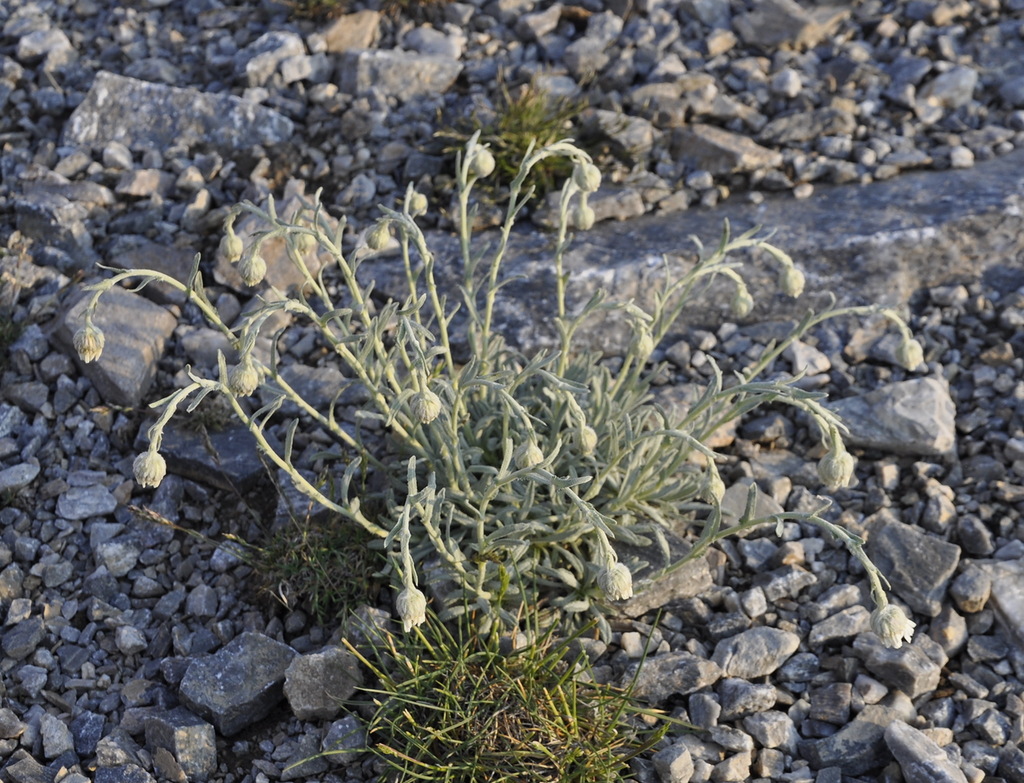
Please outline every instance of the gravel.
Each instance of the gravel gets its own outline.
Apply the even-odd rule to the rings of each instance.
[[[361,747],[363,719],[324,696],[322,684],[349,696],[362,675],[336,643],[359,633],[317,624],[299,604],[260,600],[251,568],[225,536],[261,537],[249,512],[267,478],[247,433],[231,427],[203,438],[182,427],[164,438],[171,473],[156,492],[135,487],[130,466],[145,437],[143,406],[172,388],[182,363],[211,367],[218,346],[192,309],[169,288],[120,293],[102,314],[112,362],[78,365],[69,341],[81,315],[79,278],[103,264],[159,268],[185,279],[196,251],[213,260],[226,207],[284,190],[280,205],[322,186],[331,211],[345,210],[353,237],[411,181],[436,204],[450,199],[451,164],[435,131],[468,115],[493,116],[500,104],[498,74],[513,91],[528,83],[587,101],[576,131],[592,139],[607,183],[591,202],[599,219],[619,220],[777,194],[814,200],[816,184],[862,185],[919,168],[961,170],[1024,146],[1024,5],[1017,0],[880,2],[811,8],[789,0],[645,0],[546,6],[529,2],[451,3],[419,22],[358,6],[336,23],[294,20],[283,4],[145,0],[134,7],[38,0],[0,7],[0,302],[23,328],[0,370],[0,677],[0,765],[9,781],[205,779],[257,783],[274,779],[371,781],[380,771],[356,751],[295,765],[322,750]],[[627,605],[611,639],[593,649],[597,677],[625,685],[636,675],[638,695],[699,726],[632,763],[636,781],[971,781],[1024,781],[1024,525],[1024,289],[969,278],[920,290],[908,304],[927,362],[912,373],[897,367],[893,342],[872,324],[832,322],[791,348],[770,373],[805,373],[804,388],[826,390],[853,427],[858,482],[835,493],[834,519],[861,534],[918,626],[912,644],[883,649],[869,629],[866,580],[858,562],[814,528],[791,523],[723,544]],[[768,509],[810,509],[819,493],[807,420],[771,409],[721,434],[725,477],[741,507],[753,481]],[[658,394],[682,404],[711,373],[710,356],[727,372],[755,354],[779,326],[718,323],[682,329],[658,350],[671,368]],[[301,331],[278,347],[297,385],[330,397],[339,380]],[[223,264],[204,270],[221,313],[240,313],[251,296]],[[322,446],[312,437],[295,439],[306,464]],[[446,229],[445,210],[431,210],[425,223]],[[271,274],[291,273],[268,249]],[[545,226],[551,209],[537,208],[529,217]]]

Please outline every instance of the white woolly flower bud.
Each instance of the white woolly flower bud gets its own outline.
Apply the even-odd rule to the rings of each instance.
[[[923,348],[918,340],[912,339],[904,339],[897,348],[896,357],[899,364],[906,370],[911,371],[917,368],[924,360],[924,355]]]
[[[632,346],[633,351],[636,356],[645,361],[653,352],[656,346],[653,336],[650,331],[646,326],[641,326],[635,329]]]
[[[236,263],[241,258],[244,248],[243,240],[229,227],[220,244],[220,250],[226,260],[230,263]]]
[[[105,337],[102,331],[90,321],[87,321],[84,326],[77,330],[73,337],[73,345],[81,360],[87,364],[97,360],[101,356],[105,342]]]
[[[469,162],[469,169],[472,176],[479,178],[484,178],[489,176],[494,170],[496,166],[496,162],[494,157],[490,150],[485,147],[476,147]]]
[[[825,486],[830,489],[844,488],[850,485],[853,478],[856,461],[854,457],[847,452],[841,441],[837,438],[834,445],[818,463],[817,470],[820,479]]]
[[[876,608],[872,614],[870,620],[871,629],[881,640],[885,646],[897,649],[901,648],[904,641],[911,644],[916,624],[910,620],[900,607],[893,604],[889,604],[882,608]]]
[[[597,579],[598,585],[607,598],[612,601],[623,601],[633,597],[632,575],[628,567],[619,561],[601,568]]]
[[[142,487],[158,487],[166,473],[166,463],[163,457],[156,450],[148,450],[137,456],[133,463],[133,471],[136,482]]]
[[[415,626],[423,624],[426,620],[426,598],[423,592],[414,586],[408,586],[399,593],[395,601],[395,608],[403,624],[404,631],[408,632]]]
[[[265,261],[259,252],[258,247],[254,245],[250,248],[248,252],[244,253],[238,265],[238,270],[243,282],[248,286],[255,286],[262,282],[267,272],[267,266]]]
[[[709,502],[713,502],[720,504],[724,497],[726,490],[724,482],[717,471],[710,471],[704,497]]]
[[[785,294],[794,298],[798,297],[803,293],[805,285],[805,277],[801,270],[794,266],[790,265],[784,265],[780,273],[779,280],[780,287]]]
[[[745,285],[738,283],[736,291],[730,303],[730,308],[734,316],[738,318],[743,318],[750,314],[754,306],[754,301]]]
[[[414,190],[410,196],[407,206],[409,214],[413,217],[419,216],[425,213],[428,207],[428,201],[425,195]]]
[[[228,386],[234,394],[245,397],[252,395],[260,383],[260,373],[252,361],[247,357],[238,364],[232,367],[228,374]]]
[[[574,226],[580,230],[590,230],[596,221],[596,215],[594,211],[588,204],[581,201],[575,205],[572,215],[572,221]]]
[[[367,245],[371,250],[378,251],[382,250],[387,246],[391,236],[388,224],[383,221],[378,221],[366,236],[366,241]]]
[[[535,467],[544,461],[544,455],[542,451],[533,440],[529,440],[521,445],[516,451],[512,457],[517,468],[521,470]]]
[[[582,191],[586,193],[592,193],[597,191],[600,187],[602,176],[597,166],[592,163],[584,162],[575,164],[572,174],[572,179],[575,185]]]
[[[596,432],[590,425],[583,425],[577,433],[578,444],[581,454],[585,456],[590,456],[595,452],[598,441],[598,437]]]
[[[317,244],[317,240],[313,235],[304,233],[294,234],[296,249],[300,255],[305,255],[313,250]]]
[[[427,388],[426,390],[413,394],[409,403],[413,417],[418,423],[427,424],[437,418],[441,411],[442,403],[437,394]]]

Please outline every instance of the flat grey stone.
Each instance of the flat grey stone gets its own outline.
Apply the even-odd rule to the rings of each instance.
[[[339,85],[343,92],[358,95],[374,88],[403,102],[425,95],[443,94],[455,81],[462,69],[462,64],[448,57],[399,51],[361,49],[345,51],[342,56]]]
[[[259,456],[259,447],[253,435],[244,427],[233,422],[223,430],[211,430],[201,433],[173,421],[165,430],[160,451],[167,461],[169,469],[179,476],[227,490],[237,489],[245,492],[266,476],[266,469]],[[137,444],[138,449],[145,446]]]
[[[855,719],[829,737],[818,740],[806,740],[799,742],[799,752],[810,764],[813,769],[836,766],[840,766],[849,775],[860,775],[883,766],[890,761],[885,751],[884,732],[894,722],[911,720],[915,715],[914,706],[906,696],[898,695],[887,697],[885,704],[866,705]]]
[[[70,262],[69,268],[61,271],[90,270],[100,258],[93,246],[92,236],[85,223],[89,211],[85,206],[56,193],[35,192],[16,196],[14,200],[17,227],[22,233],[47,247],[54,247],[62,251]]]
[[[714,582],[706,557],[699,557],[679,566],[693,548],[672,530],[664,530],[664,535],[669,547],[669,561],[665,560],[664,553],[655,542],[645,547],[626,545],[618,542],[614,545],[619,557],[627,561],[634,558],[644,561],[649,564],[635,573],[633,581],[634,596],[616,605],[616,612],[628,617],[639,617],[672,601],[697,596],[706,592]]]
[[[42,739],[44,756],[48,759],[54,759],[69,751],[74,752],[74,742],[72,734],[67,725],[59,718],[49,713],[44,713],[40,718],[40,732]]]
[[[652,705],[658,704],[673,695],[686,695],[697,691],[717,681],[723,675],[720,667],[714,663],[687,652],[675,651],[647,658],[642,664],[633,664],[624,674],[622,684],[627,685],[636,679],[632,695],[640,700]]]
[[[777,168],[782,165],[782,155],[777,151],[761,146],[746,136],[710,125],[694,123],[682,130],[674,142],[680,158],[689,169],[705,170],[715,175],[722,175],[734,173]]]
[[[235,69],[238,74],[245,77],[250,87],[266,85],[283,61],[291,57],[306,54],[305,46],[301,37],[297,33],[275,30],[263,34],[253,42],[239,51],[235,56]]]
[[[31,617],[20,621],[5,631],[0,642],[0,646],[7,657],[16,661],[24,659],[33,653],[45,637],[45,629],[42,617]]]
[[[868,555],[890,583],[893,591],[915,611],[935,618],[940,612],[949,582],[956,570],[960,557],[960,547],[903,522],[888,510],[882,510],[865,521],[869,531],[867,547]]]
[[[295,716],[301,720],[334,719],[343,708],[345,703],[362,683],[362,676],[357,659],[353,654],[339,647],[334,647],[315,653],[294,657],[285,673],[284,693]]]
[[[71,487],[59,496],[57,502],[57,514],[66,519],[75,520],[84,519],[95,516],[103,516],[113,513],[117,506],[117,500],[105,486],[98,485],[87,487]]]
[[[137,294],[114,287],[103,296],[97,309],[93,323],[104,332],[105,342],[103,352],[99,359],[88,364],[79,363],[83,371],[104,398],[112,404],[133,407],[139,407],[155,376],[157,363],[176,325],[176,319],[168,311]],[[78,361],[73,345],[73,335],[83,323],[89,297],[82,297],[65,313],[56,332],[59,343]]]
[[[956,410],[945,380],[929,377],[893,383],[864,394],[828,402],[827,407],[839,415],[849,429],[848,444],[894,454],[932,456],[946,455],[954,449],[956,441],[955,420]]]
[[[755,0],[751,12],[735,17],[732,23],[736,31],[745,42],[768,50],[774,50],[780,47],[807,48],[815,46],[833,32],[842,20],[850,15],[849,9],[840,7],[818,6],[806,11],[796,0]]]
[[[797,634],[779,629],[766,627],[756,627],[720,641],[716,646],[711,660],[718,665],[726,676],[750,679],[768,675],[777,670],[799,647],[800,638]]]
[[[823,107],[803,112],[781,116],[768,123],[758,134],[758,141],[763,144],[793,144],[823,137],[852,134],[856,128],[857,120],[851,113],[832,107]]]
[[[326,754],[329,761],[337,765],[347,765],[359,759],[359,753],[366,747],[366,734],[364,726],[355,715],[347,715],[330,724],[321,742],[321,750]]]
[[[989,601],[995,611],[997,616],[1020,644],[1024,644],[1024,562],[1017,560],[994,561],[990,560],[983,561],[975,560],[974,564],[991,578],[991,591]]]
[[[684,743],[676,743],[663,748],[653,755],[652,760],[660,781],[664,783],[687,783],[691,780],[694,770],[694,764],[689,750]]]
[[[282,688],[287,667],[296,654],[293,649],[262,634],[247,632],[237,637],[215,654],[194,660],[189,666],[180,684],[180,696],[183,704],[195,713],[211,722],[221,735],[230,736],[267,716],[284,696]]]
[[[923,732],[899,721],[890,724],[884,733],[884,739],[899,764],[906,783],[967,783],[967,778],[959,767],[952,762],[944,750]]]
[[[205,93],[197,89],[172,87],[100,71],[85,98],[65,124],[61,144],[79,147],[102,147],[112,141],[120,142],[133,149],[164,149],[176,144],[190,146],[202,143],[225,150],[246,150],[257,145],[272,145],[289,140],[294,130],[293,122],[278,112],[232,95]]]
[[[854,643],[854,648],[864,657],[867,670],[880,681],[902,692],[913,699],[936,689],[940,680],[942,666],[945,662],[941,647],[928,637],[923,635],[912,644],[905,644],[899,649],[884,647],[873,635],[858,638]],[[941,656],[939,662],[929,655],[937,653]]]
[[[29,485],[39,474],[40,470],[40,466],[30,463],[24,463],[15,465],[0,471],[0,493],[12,492],[13,493],[17,492]]]

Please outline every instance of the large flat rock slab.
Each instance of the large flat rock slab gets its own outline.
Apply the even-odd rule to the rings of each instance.
[[[804,294],[796,300],[777,293],[777,266],[763,253],[753,253],[740,270],[749,280],[756,304],[749,320],[802,315],[808,307],[824,308],[833,292],[842,304],[904,304],[918,288],[984,276],[1004,289],[1024,284],[1024,149],[965,170],[910,173],[888,181],[860,186],[820,186],[810,199],[796,201],[789,195],[770,195],[759,205],[736,199],[712,209],[698,208],[679,213],[649,215],[622,223],[602,223],[578,235],[564,262],[571,274],[570,306],[581,307],[597,287],[605,287],[615,298],[649,306],[658,280],[691,267],[696,257],[691,235],[713,248],[727,219],[734,235],[757,226],[776,231],[771,241],[791,255],[808,277]],[[550,262],[553,238],[527,225],[516,228],[510,241],[506,274],[524,276],[502,289],[498,307],[501,329],[512,342],[529,349],[554,345],[553,310],[554,275]],[[735,320],[729,313],[730,290],[721,282],[718,295],[699,296],[683,316],[690,325]],[[630,332],[610,318],[585,335],[592,347],[613,351],[621,349]],[[459,248],[455,238],[435,232],[429,239],[442,267],[456,268]],[[391,277],[381,271],[376,278],[382,284]],[[481,248],[489,237],[482,235],[476,239]],[[401,267],[397,260],[385,264]]]

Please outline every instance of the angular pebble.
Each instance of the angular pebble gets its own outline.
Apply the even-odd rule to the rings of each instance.
[[[953,763],[943,749],[922,732],[900,721],[896,721],[888,726],[884,734],[885,742],[898,762],[906,783],[968,783],[966,777],[959,767]]]
[[[721,641],[716,646],[711,660],[720,667],[726,676],[752,679],[768,675],[777,670],[799,647],[800,639],[797,634],[779,629],[764,627],[756,627]]]
[[[284,693],[295,716],[301,720],[334,719],[342,709],[345,703],[362,683],[362,676],[358,661],[353,654],[339,647],[334,647],[315,653],[294,657],[285,673]]]

